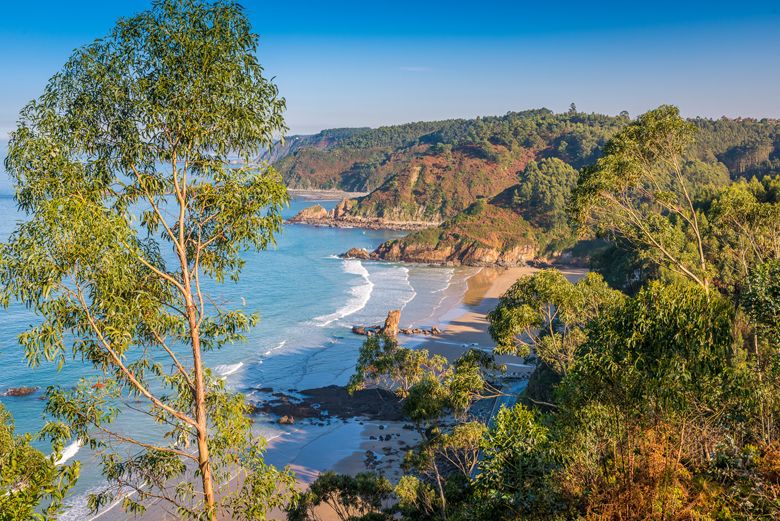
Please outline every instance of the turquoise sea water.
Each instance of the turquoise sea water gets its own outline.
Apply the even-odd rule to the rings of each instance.
[[[229,386],[246,394],[249,400],[258,400],[263,396],[257,389],[270,387],[278,391],[297,390],[333,384],[345,384],[352,372],[363,338],[350,334],[351,324],[380,324],[389,309],[402,309],[402,325],[428,326],[438,324],[439,311],[458,287],[464,287],[469,270],[417,266],[339,259],[335,255],[352,247],[372,249],[385,240],[400,235],[396,232],[286,225],[275,249],[245,254],[246,264],[240,282],[208,287],[209,293],[224,307],[242,307],[260,313],[261,323],[250,332],[246,341],[206,354],[206,363],[225,378]],[[7,310],[0,310],[0,394],[10,387],[33,386],[43,389],[50,385],[71,386],[82,376],[94,373],[79,360],[69,360],[61,371],[47,362],[35,369],[28,367],[16,339],[19,333],[37,322],[34,314],[15,302]],[[268,458],[273,464],[283,465],[290,462],[292,452],[329,432],[318,432],[304,428],[280,428],[270,418],[257,419],[257,432],[269,438],[279,438],[287,444],[284,450],[270,449]],[[13,413],[18,432],[35,432],[43,425],[43,402],[39,393],[25,397],[0,397],[0,401]],[[103,484],[94,456],[86,449],[74,446],[66,452],[82,462],[82,476],[74,492],[73,504],[82,505],[84,493]],[[23,215],[17,212],[13,198],[0,195],[0,239],[5,241]],[[127,415],[118,421],[119,426],[141,436],[155,437],[154,431],[138,432],[137,416]],[[294,199],[284,214],[287,218],[315,202]],[[82,519],[83,509],[75,508],[64,518]],[[338,454],[330,454],[319,463],[326,468]],[[332,207],[336,201],[317,201],[327,207]],[[41,450],[49,450],[44,443],[39,443]]]

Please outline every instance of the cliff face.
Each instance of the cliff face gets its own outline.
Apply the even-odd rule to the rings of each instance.
[[[477,241],[466,238],[458,238],[453,241],[445,240],[435,246],[417,243],[413,241],[396,240],[383,243],[372,254],[369,258],[400,262],[409,262],[442,265],[489,266],[514,266],[523,265],[536,256],[536,249],[533,244],[519,245],[507,248],[486,246]]]
[[[413,231],[437,226],[438,222],[406,220],[394,220],[383,217],[362,216],[354,214],[353,210],[356,205],[356,199],[344,199],[330,212],[318,204],[304,209],[288,220],[289,223],[322,226],[373,229],[387,229]]]
[[[518,214],[482,198],[452,219],[445,222],[439,227],[412,233],[403,238],[386,242],[381,245],[371,254],[372,258],[386,260],[451,265],[485,266],[489,265],[510,266],[522,265],[538,255],[539,247],[534,228]]]

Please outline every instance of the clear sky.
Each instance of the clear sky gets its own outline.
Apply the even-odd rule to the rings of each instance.
[[[633,115],[663,103],[677,103],[685,115],[780,117],[780,1],[583,1],[406,1],[276,1],[246,0],[242,2],[261,38],[260,60],[288,100],[287,121],[293,133],[308,133],[335,126],[370,126],[411,121],[495,114],[544,106],[560,112],[574,102],[580,110],[615,114],[626,109]],[[41,92],[47,79],[63,64],[73,49],[105,34],[117,18],[147,8],[149,0],[15,0],[2,2],[0,12],[0,139],[13,127],[20,107]]]

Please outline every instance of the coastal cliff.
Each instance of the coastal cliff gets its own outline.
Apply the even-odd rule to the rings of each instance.
[[[288,220],[288,223],[336,227],[397,230],[406,231],[414,231],[437,226],[439,222],[406,220],[395,220],[383,217],[376,217],[356,215],[350,210],[355,206],[355,199],[343,199],[333,210],[329,211],[320,205],[315,205],[306,208]]]
[[[513,266],[530,261],[586,264],[589,253],[583,252],[568,222],[566,204],[580,168],[598,159],[608,139],[631,120],[627,117],[570,112],[558,114],[542,109],[483,118],[413,123],[372,129],[335,129],[291,140],[270,157],[290,188],[360,190],[367,195],[343,200],[331,212],[318,205],[301,212],[288,222],[324,226],[398,230],[414,232],[401,239],[389,241],[368,254],[370,258],[421,263]],[[758,175],[773,167],[773,155],[762,148],[759,155],[744,134],[765,140],[774,127],[745,120],[691,120],[701,135],[700,143],[689,151],[682,172],[696,186],[702,185],[701,179],[717,178],[721,185],[731,177]]]

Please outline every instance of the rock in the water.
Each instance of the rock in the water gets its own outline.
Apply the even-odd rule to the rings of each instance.
[[[361,259],[365,260],[370,259],[370,254],[366,249],[360,248],[351,248],[346,252],[339,255],[339,257],[343,258],[352,259]]]
[[[398,334],[398,327],[400,319],[400,310],[392,310],[388,312],[382,332],[386,337],[391,338],[396,338]]]
[[[290,222],[297,223],[309,223],[321,221],[330,217],[330,213],[325,208],[320,205],[316,205],[305,208],[289,220]]]
[[[18,387],[14,388],[10,388],[2,395],[9,397],[19,397],[28,396],[38,391],[39,387]]]
[[[284,415],[278,421],[279,424],[287,425],[291,425],[295,423],[295,421],[293,417],[292,416]]]

